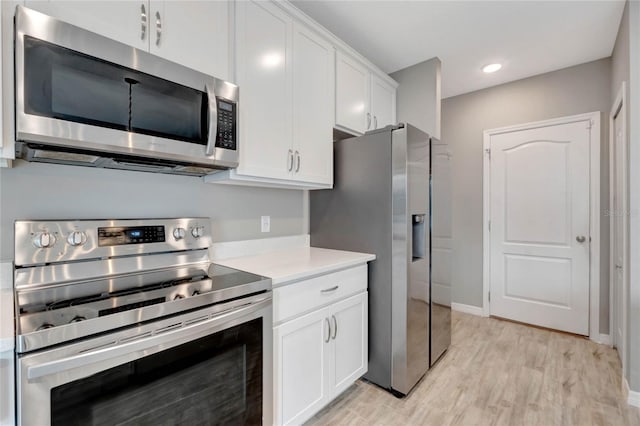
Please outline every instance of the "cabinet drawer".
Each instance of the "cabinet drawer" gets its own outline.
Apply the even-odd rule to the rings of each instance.
[[[273,289],[273,322],[278,323],[301,314],[329,304],[367,289],[367,265],[362,265],[353,268],[320,276],[307,280],[302,281],[279,288]]]

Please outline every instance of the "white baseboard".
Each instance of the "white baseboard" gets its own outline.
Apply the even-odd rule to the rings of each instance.
[[[608,334],[599,334],[594,338],[590,339],[596,343],[605,345],[610,346],[612,346],[612,340],[610,335]]]
[[[479,316],[484,316],[483,312],[483,308],[471,305],[464,304],[452,302],[451,305],[452,310],[460,312],[474,315]]]
[[[628,393],[627,399],[627,403],[632,406],[640,408],[640,392],[639,392],[628,390]],[[628,383],[627,385],[627,390],[628,388]],[[626,383],[626,379],[625,378],[625,383]]]

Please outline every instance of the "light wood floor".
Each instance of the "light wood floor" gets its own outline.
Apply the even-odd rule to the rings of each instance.
[[[490,318],[484,318],[454,312],[452,320],[452,345],[444,356],[406,398],[398,399],[370,383],[359,381],[340,397],[309,421],[308,425],[575,425],[640,425],[640,410],[627,405],[621,390],[621,367],[615,350],[582,338]]]

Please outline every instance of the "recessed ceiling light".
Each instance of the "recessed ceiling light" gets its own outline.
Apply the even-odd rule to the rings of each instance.
[[[497,71],[501,69],[502,67],[502,65],[498,63],[495,63],[484,66],[482,69],[483,72],[488,73],[492,73]]]

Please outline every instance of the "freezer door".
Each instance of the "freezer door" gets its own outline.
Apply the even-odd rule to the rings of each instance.
[[[429,367],[429,328],[430,314],[429,263],[430,258],[429,235],[430,214],[429,209],[429,169],[430,161],[429,136],[411,125],[405,125],[403,129],[394,130],[392,134],[392,341],[392,388],[399,393],[407,394],[426,372]]]
[[[431,322],[430,345],[430,364],[433,365],[449,347],[451,340],[451,292],[452,258],[453,241],[452,236],[451,186],[452,182],[451,165],[451,154],[448,145],[432,138],[431,143],[431,195],[430,200],[432,216],[431,255]]]

